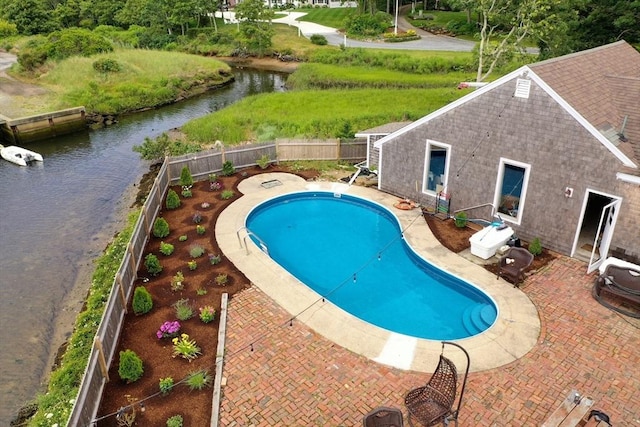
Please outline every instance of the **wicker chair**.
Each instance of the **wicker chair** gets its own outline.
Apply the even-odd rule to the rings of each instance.
[[[404,427],[402,412],[399,409],[387,407],[378,407],[373,410],[364,416],[363,421],[364,427]]]
[[[441,423],[446,426],[452,418],[457,426],[458,415],[462,400],[470,363],[468,353],[460,345],[450,342],[442,342],[443,352],[440,356],[438,364],[435,371],[426,385],[412,390],[405,396],[405,402],[409,415],[408,419],[409,425],[414,426],[414,421],[423,426],[433,426]],[[467,365],[458,402],[457,409],[453,410],[456,398],[458,382],[457,368],[454,363],[443,354],[445,344],[456,346],[464,352],[467,359]]]
[[[527,268],[533,263],[534,257],[528,250],[520,247],[511,247],[500,260],[498,273],[496,278],[503,277],[513,283],[514,287],[518,287],[519,283],[524,280],[525,276],[524,274]]]
[[[635,318],[640,318],[640,268],[626,267],[611,264],[606,267],[605,272],[596,279],[592,292],[593,297],[602,305],[619,313]],[[622,303],[614,304],[615,299]]]

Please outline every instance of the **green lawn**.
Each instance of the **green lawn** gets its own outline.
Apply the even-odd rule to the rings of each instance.
[[[356,13],[356,8],[314,8],[312,9],[297,9],[296,11],[308,13],[299,19],[300,21],[311,22],[334,28],[343,28],[345,19],[349,16]]]

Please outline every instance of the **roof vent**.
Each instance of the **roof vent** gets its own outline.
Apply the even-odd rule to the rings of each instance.
[[[516,88],[514,96],[516,97],[528,99],[530,91],[531,81],[527,79],[522,79],[518,78],[516,82]]]

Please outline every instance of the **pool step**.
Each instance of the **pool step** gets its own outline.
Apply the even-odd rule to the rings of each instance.
[[[493,306],[488,304],[480,304],[467,308],[463,313],[462,320],[465,328],[469,334],[475,335],[487,329],[494,321],[496,316],[496,312]]]

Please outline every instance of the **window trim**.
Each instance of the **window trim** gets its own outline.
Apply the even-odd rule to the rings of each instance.
[[[501,218],[506,222],[513,223],[517,225],[521,225],[525,205],[531,166],[530,164],[513,160],[507,158],[501,157],[500,160],[496,182],[493,205],[494,203],[495,214],[499,214],[498,210],[500,203],[500,199],[502,195],[502,185],[504,177],[505,165],[512,166],[524,169],[524,176],[522,184],[522,189],[519,203],[517,216],[513,217],[509,215],[501,215]]]
[[[443,189],[447,189],[448,183],[450,166],[452,147],[452,145],[428,139],[426,141],[424,163],[422,193],[437,197],[437,191],[428,189],[428,183],[429,165],[431,158],[431,147],[434,146],[445,150],[446,154],[446,158],[445,163]]]

